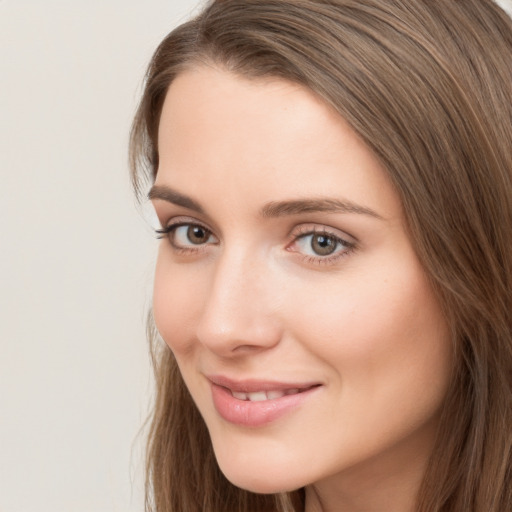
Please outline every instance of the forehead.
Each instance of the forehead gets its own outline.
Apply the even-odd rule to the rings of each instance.
[[[298,84],[276,78],[251,78],[243,77],[213,66],[198,66],[182,72],[171,84],[165,99],[159,127],[159,143],[167,143],[172,136],[179,136],[182,130],[193,128],[198,131],[210,130],[210,134],[220,128],[224,128],[220,136],[225,137],[225,129],[231,128],[235,137],[235,130],[241,137],[249,135],[259,135],[259,141],[271,134],[280,133],[281,143],[286,139],[291,123],[295,128],[293,135],[298,136],[301,127],[311,126],[315,120],[317,125],[324,122],[322,118],[330,118],[336,122],[343,123],[342,119],[310,91]],[[284,133],[281,128],[289,128]],[[246,138],[246,142],[253,139]]]
[[[250,185],[254,197],[261,196],[261,200],[280,200],[282,195],[295,196],[345,194],[349,192],[354,196],[350,199],[382,206],[385,210],[396,209],[396,198],[390,188],[389,181],[378,160],[340,115],[305,87],[281,79],[249,80],[220,69],[206,66],[188,70],[177,77],[170,87],[163,106],[159,129],[159,166],[156,183],[184,187],[189,194],[203,194],[205,188],[222,182],[226,198],[229,190],[234,193]]]

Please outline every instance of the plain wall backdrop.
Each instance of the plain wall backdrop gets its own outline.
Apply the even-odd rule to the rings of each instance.
[[[148,412],[152,386],[144,329],[145,313],[149,303],[156,240],[135,206],[128,178],[127,145],[130,124],[140,92],[144,72],[153,50],[167,32],[194,12],[197,0],[2,0],[0,8],[0,512],[126,512],[143,510],[143,474],[142,439],[136,436]]]
[[[144,70],[154,48],[168,31],[195,11],[197,0],[0,0],[0,473],[0,512],[141,512],[143,508],[143,438],[137,436],[149,409],[152,386],[144,329],[145,313],[149,305],[156,240],[135,206],[128,179],[127,144],[129,127],[140,92]],[[512,0],[501,0],[501,4],[512,12]]]

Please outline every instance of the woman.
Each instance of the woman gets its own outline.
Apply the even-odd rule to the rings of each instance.
[[[246,511],[501,512],[512,509],[512,297],[512,23],[490,0],[402,0],[216,0],[195,19],[177,28],[160,44],[149,67],[145,90],[132,130],[132,167],[137,190],[142,192],[145,176],[151,184],[150,196],[162,225],[158,232],[162,238],[155,277],[154,320],[165,344],[153,345],[157,390],[148,454],[148,511]]]

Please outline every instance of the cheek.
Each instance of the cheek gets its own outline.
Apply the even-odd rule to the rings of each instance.
[[[189,351],[192,345],[194,326],[196,325],[198,312],[203,299],[203,294],[200,281],[194,278],[189,269],[183,265],[178,268],[172,264],[169,257],[166,253],[166,247],[162,244],[158,257],[155,272],[153,299],[153,313],[156,326],[162,338],[176,355]]]
[[[452,350],[446,325],[439,307],[420,267],[415,260],[402,259],[410,265],[396,265],[396,259],[390,260],[389,265],[382,261],[374,273],[368,264],[363,278],[354,274],[353,279],[345,274],[343,287],[334,281],[323,290],[324,301],[311,301],[307,308],[295,309],[290,315],[296,319],[296,335],[312,352],[332,369],[333,378],[341,380],[343,393],[357,390],[366,394],[367,404],[373,403],[377,406],[386,398],[395,400],[414,399],[412,395],[428,389],[436,400],[445,393],[451,369]]]
[[[313,301],[308,308],[296,309],[291,315],[298,320],[295,336],[321,364],[325,372],[331,402],[329,413],[332,435],[318,441],[318,448],[332,455],[332,467],[339,467],[339,461],[355,461],[376,455],[384,449],[411,437],[413,432],[423,432],[417,439],[420,446],[427,446],[431,441],[431,426],[435,424],[449,385],[452,363],[452,351],[447,328],[435,299],[422,273],[413,266],[408,271],[402,264],[400,271],[379,267],[383,272],[367,273],[365,279],[354,279],[354,286],[346,286],[341,294],[339,285],[324,290],[324,297],[330,297],[321,303]]]

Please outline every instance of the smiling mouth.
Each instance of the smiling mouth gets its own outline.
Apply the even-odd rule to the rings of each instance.
[[[211,375],[207,378],[213,385],[223,389],[225,394],[241,402],[262,402],[275,400],[300,394],[321,386],[321,383],[315,382],[304,383],[294,382],[285,383],[283,382],[274,382],[263,380],[250,379],[241,381],[237,380],[233,380],[224,376],[216,375]]]
[[[276,390],[248,392],[235,391],[227,388],[230,392],[233,397],[239,400],[244,401],[258,402],[278,399],[284,397],[284,396],[295,395],[311,389],[319,385],[315,385],[304,388],[294,388],[282,390]]]
[[[260,391],[248,393],[234,391],[230,390],[233,397],[245,401],[261,401],[277,399],[282,397],[286,395],[291,395],[299,393],[299,389],[282,390],[268,391]]]
[[[221,376],[208,376],[210,382],[213,402],[218,414],[225,420],[236,425],[253,428],[264,426],[274,421],[300,407],[308,401],[323,384],[316,382],[305,383],[291,382],[287,383],[262,380],[251,380],[237,381]]]

